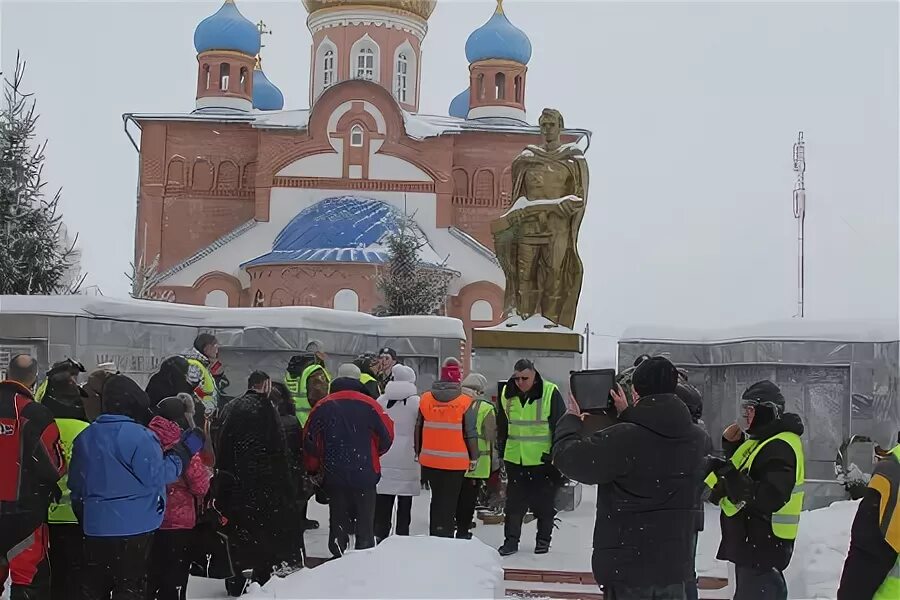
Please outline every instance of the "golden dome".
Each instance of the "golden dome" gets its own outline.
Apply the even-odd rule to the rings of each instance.
[[[311,13],[322,9],[343,6],[355,6],[364,7],[368,6],[383,7],[398,9],[412,13],[426,20],[430,17],[436,6],[437,0],[302,0],[302,2],[308,12]]]

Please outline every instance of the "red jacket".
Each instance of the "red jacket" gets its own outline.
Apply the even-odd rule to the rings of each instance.
[[[204,463],[200,453],[193,456],[188,466],[177,481],[167,486],[167,496],[166,507],[161,529],[193,529],[196,524],[197,510],[197,505],[205,496],[209,490],[211,474],[210,470]],[[157,415],[150,421],[149,428],[158,436],[164,451],[169,449],[181,440],[181,429],[177,424]]]
[[[393,422],[376,401],[362,391],[363,387],[358,381],[340,377],[332,383],[332,391],[337,383],[338,389],[316,403],[311,412],[304,431],[304,453],[308,473],[323,473],[325,485],[337,485],[355,488],[375,487],[380,479],[380,456],[388,451],[393,441]],[[353,386],[341,390],[344,385]]]
[[[66,463],[60,443],[60,434],[51,412],[48,408],[34,401],[32,393],[18,382],[8,380],[0,382],[0,514],[38,513],[46,517],[51,496],[59,491],[57,483],[66,471]]]

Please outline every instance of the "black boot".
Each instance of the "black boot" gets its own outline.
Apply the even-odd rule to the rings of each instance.
[[[551,545],[549,540],[544,540],[540,539],[536,541],[534,552],[536,554],[547,554],[549,551]]]
[[[518,543],[510,540],[506,540],[503,544],[498,550],[500,556],[508,556],[514,554],[518,552]]]

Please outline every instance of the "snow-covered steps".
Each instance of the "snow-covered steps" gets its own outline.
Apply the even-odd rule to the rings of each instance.
[[[587,572],[517,569],[506,568],[504,572],[506,597],[527,599],[536,598],[559,600],[603,600],[603,593],[599,590],[591,573]],[[722,591],[727,587],[727,579],[700,577],[700,598],[708,600],[727,600]]]

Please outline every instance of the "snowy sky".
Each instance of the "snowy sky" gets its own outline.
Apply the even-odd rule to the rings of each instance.
[[[568,125],[592,129],[590,197],[579,246],[587,268],[578,321],[603,334],[617,334],[632,324],[663,323],[706,328],[791,318],[796,310],[796,228],[791,209],[792,145],[800,128],[807,138],[807,316],[814,319],[898,317],[898,3],[832,2],[581,2],[506,0],[506,13],[534,42],[526,99],[532,123],[545,105],[561,109]],[[137,156],[122,130],[122,112],[191,111],[194,103],[196,64],[191,35],[197,23],[217,9],[221,2],[55,2],[2,0],[2,69],[9,73],[18,49],[28,61],[26,87],[37,93],[41,135],[48,138],[46,174],[53,186],[62,185],[66,223],[81,235],[84,268],[107,296],[127,294],[126,272],[133,248]],[[464,45],[467,35],[489,18],[495,2],[439,1],[423,49],[422,113],[445,114],[450,99],[468,84]],[[275,2],[237,1],[249,20],[264,19],[275,33],[265,38],[264,64],[268,77],[285,92],[287,109],[307,106],[310,38],[300,0]]]

